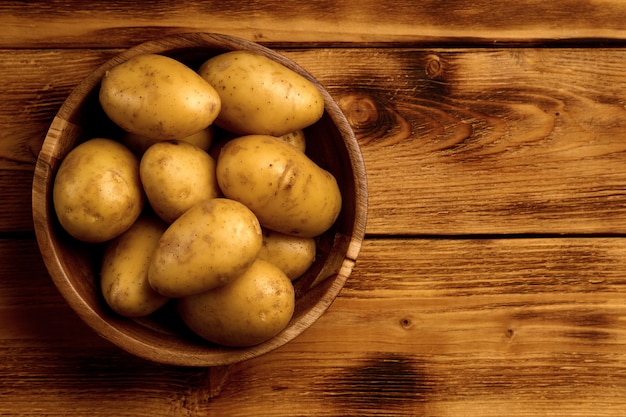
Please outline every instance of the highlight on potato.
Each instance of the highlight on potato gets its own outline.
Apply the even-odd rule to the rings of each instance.
[[[265,134],[275,136],[282,136],[309,126],[321,118],[324,110],[324,102],[321,93],[314,84],[299,74],[264,56],[246,51],[230,51],[208,59],[197,72],[214,87],[221,99],[221,109],[215,121],[217,125],[238,134]]]
[[[156,54],[142,54],[134,57],[118,65],[107,72],[103,78],[99,96],[99,100],[105,113],[118,125],[128,132],[147,137],[164,140],[177,139],[195,134],[212,124],[220,111],[220,100],[214,88],[189,67],[172,58]]]
[[[58,218],[64,229],[75,238],[87,242],[102,242],[112,239],[130,228],[143,209],[145,200],[138,171],[139,161],[126,147],[114,140],[105,138],[94,138],[80,144],[70,151],[60,164],[53,186],[53,205]]]
[[[194,205],[205,199],[218,197],[221,193],[218,187],[215,171],[216,163],[209,153],[190,143],[183,141],[162,141],[150,146],[141,157],[139,168],[140,178],[148,201],[152,209],[167,223],[171,223]]]
[[[247,135],[235,138],[224,145],[217,160],[216,175],[218,184],[225,196],[242,202],[256,214],[262,226],[283,233],[305,237],[314,237],[320,235],[334,223],[341,209],[341,194],[335,178],[327,171],[322,169],[303,153],[291,145],[275,137],[267,135]]]
[[[342,194],[335,178],[308,156],[306,141],[324,139],[305,136],[305,130],[323,117],[324,101],[319,89],[302,75],[268,58],[248,51],[229,51],[207,58],[196,70],[172,58],[155,54],[140,54],[108,70],[101,81],[98,99],[104,113],[120,130],[116,136],[90,138],[70,151],[61,162],[53,187],[54,210],[62,227],[76,240],[104,245],[99,282],[103,299],[116,314],[132,318],[148,316],[171,305],[166,314],[177,314],[186,327],[208,342],[231,347],[256,345],[273,337],[286,327],[294,313],[295,297],[294,283],[313,265],[316,257],[316,238],[331,228],[341,212]]]

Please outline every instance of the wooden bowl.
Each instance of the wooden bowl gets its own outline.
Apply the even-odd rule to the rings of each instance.
[[[277,348],[292,340],[316,322],[337,296],[353,268],[364,236],[367,206],[367,185],[364,165],[358,144],[346,119],[328,92],[297,64],[276,52],[251,42],[219,34],[189,33],[147,42],[126,50],[97,69],[78,85],[65,101],[52,123],[46,136],[35,167],[32,194],[32,205],[35,231],[42,256],[54,283],[72,308],[95,332],[128,352],[152,361],[180,366],[216,366],[234,363],[253,358]],[[308,272],[294,283],[296,290],[296,308],[291,322],[280,334],[261,344],[244,348],[230,348],[213,345],[192,334],[168,306],[146,318],[132,319],[119,316],[108,307],[99,290],[99,266],[103,245],[81,243],[70,237],[60,226],[52,205],[52,184],[60,162],[78,143],[96,136],[116,135],[115,127],[102,110],[98,101],[100,80],[106,71],[131,57],[146,53],[155,53],[170,56],[196,68],[209,57],[231,50],[249,50],[259,53],[283,64],[314,82],[324,95],[325,112],[321,120],[304,132],[310,139],[307,154],[336,177],[343,195],[343,208],[335,225],[318,239],[317,259]]]

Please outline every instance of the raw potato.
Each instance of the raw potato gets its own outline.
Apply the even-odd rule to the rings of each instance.
[[[146,150],[140,161],[140,176],[147,197],[153,210],[166,222],[171,223],[195,204],[205,199],[217,197],[220,192],[218,186],[215,173],[216,165],[214,159],[206,152],[190,143],[179,141],[164,141],[155,144]]]
[[[183,297],[203,292],[224,285],[243,273],[255,261],[262,244],[262,232],[257,219],[251,211],[239,202],[223,198],[216,198],[202,201],[191,208],[171,224],[160,239],[148,271],[149,284],[160,294],[171,297]]]
[[[122,142],[128,147],[137,155],[141,157],[146,150],[152,145],[164,140],[151,138],[127,132],[124,135]],[[210,124],[210,126],[192,135],[177,139],[176,140],[193,144],[208,153],[212,143],[214,134],[214,126]]]
[[[279,136],[307,127],[320,119],[324,111],[324,101],[321,93],[314,83],[288,68],[264,56],[247,51],[232,51],[223,53],[209,59],[199,68],[198,73],[214,87],[220,97],[222,109],[215,122],[218,126],[238,134],[263,134]]]
[[[258,256],[259,259],[265,260],[279,267],[292,281],[303,275],[309,268],[315,260],[316,252],[316,243],[314,238],[302,237],[288,235],[267,229],[263,229],[263,244]]]
[[[342,201],[340,190],[333,176],[291,145],[275,137],[264,135],[249,135],[236,138],[226,143],[223,147],[217,161],[217,179],[221,190],[226,197],[242,202],[254,212],[262,226],[282,233],[305,237],[314,237],[320,235],[331,227],[340,212]]]
[[[210,126],[220,111],[220,100],[216,91],[193,70],[177,60],[165,56],[153,54],[145,54],[133,57],[106,72],[101,83],[99,98],[102,107],[111,120],[123,129],[134,134],[156,139],[179,139],[196,133]]]
[[[118,142],[104,138],[94,138],[80,144],[70,151],[60,164],[53,186],[53,202],[55,211],[62,226],[73,237],[86,242],[103,242],[114,238],[130,228],[142,211],[145,199],[139,175],[139,161],[131,151]]]
[[[300,129],[281,136],[279,138],[284,141],[291,144],[302,152],[306,152],[306,140],[304,132]]]
[[[245,273],[230,283],[216,289],[194,296],[178,300],[179,313],[189,328],[202,337],[214,343],[234,347],[253,346],[268,340],[277,334],[287,326],[293,314],[295,306],[294,290],[290,280],[281,270],[267,261],[257,260]]]
[[[102,259],[100,287],[107,303],[118,314],[128,317],[142,317],[152,313],[164,305],[170,299],[155,292],[149,285],[147,276],[148,266],[161,235],[166,229],[167,225],[155,216],[149,216],[143,215],[126,232],[107,243]]]

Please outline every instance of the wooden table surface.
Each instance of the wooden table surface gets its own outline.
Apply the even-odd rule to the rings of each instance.
[[[196,1],[166,2],[114,1],[97,3],[37,0],[0,2],[0,416],[425,416],[626,416],[626,70],[626,3],[619,0],[587,0],[491,2],[473,0],[288,2],[267,0],[251,2]],[[256,41],[284,53],[310,71],[334,96],[348,116],[361,145],[369,181],[369,213],[366,237],[356,267],[339,297],[319,322],[291,343],[271,353],[226,369],[183,368],[156,364],[131,356],[92,332],[66,304],[51,281],[38,251],[31,218],[31,183],[35,160],[49,125],[63,100],[82,78],[124,48],[168,34],[190,31],[220,32]]]

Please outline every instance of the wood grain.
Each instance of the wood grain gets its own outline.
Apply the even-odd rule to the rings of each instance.
[[[438,0],[418,1],[397,0],[382,2],[341,0],[309,2],[240,2],[206,1],[164,2],[152,1],[148,4],[125,0],[109,1],[96,7],[89,1],[36,0],[27,2],[6,1],[0,2],[0,47],[16,48],[85,47],[124,47],[166,34],[194,31],[209,31],[233,35],[259,42],[275,44],[290,44],[313,43],[320,44],[373,43],[481,44],[510,43],[534,44],[549,41],[575,41],[579,44],[586,41],[625,42],[626,32],[623,22],[626,17],[626,5],[618,0],[595,2],[580,0],[549,2],[538,0],[524,0],[503,4],[484,1],[462,0]]]
[[[153,364],[120,351],[87,328],[64,303],[47,276],[32,239],[0,241],[0,258],[15,261],[0,264],[0,375],[0,414],[19,416],[64,416],[70,408],[76,415],[111,416],[177,415],[194,416],[309,416],[500,416],[527,417],[541,415],[619,417],[626,406],[626,354],[621,347],[626,343],[624,296],[626,292],[626,243],[620,238],[562,238],[488,239],[366,239],[355,271],[326,315],[303,335],[276,351],[231,368],[219,395],[211,398],[210,371]]]
[[[625,89],[626,3],[619,0],[588,0],[489,2],[482,0],[395,0],[383,2],[342,0],[311,2],[135,1],[0,1],[0,251],[0,415],[21,416],[231,416],[622,417],[626,409],[626,248]],[[369,215],[366,238],[352,275],[326,314],[302,335],[274,352],[229,368],[187,368],[154,364],[124,352],[90,330],[67,305],[48,276],[34,238],[31,216],[31,182],[35,161],[49,125],[63,100],[81,79],[123,49],[159,36],[190,31],[210,31],[233,35],[274,47],[309,70],[336,98],[359,138],[369,178]]]
[[[550,48],[534,49],[409,49],[318,48],[281,51],[310,71],[326,87],[347,114],[360,141],[368,173],[370,214],[367,233],[381,235],[534,234],[613,234],[626,232],[626,171],[624,167],[626,144],[622,137],[626,124],[626,85],[623,81],[623,64],[626,54],[623,49]],[[77,82],[119,50],[76,50],[1,51],[0,82],[7,87],[0,91],[0,191],[9,197],[0,208],[0,231],[30,231],[30,182],[36,156],[55,112]],[[24,64],[30,69],[24,77]]]

